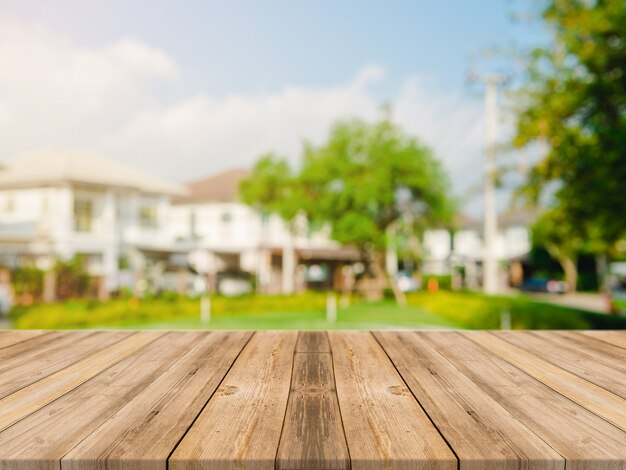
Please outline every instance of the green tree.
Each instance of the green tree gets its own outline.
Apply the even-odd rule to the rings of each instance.
[[[451,218],[453,207],[447,177],[431,151],[403,132],[387,118],[372,124],[357,120],[339,122],[332,129],[326,143],[319,146],[305,145],[300,171],[293,175],[284,162],[266,157],[259,161],[249,182],[242,185],[243,200],[251,204],[269,208],[289,219],[297,209],[304,213],[312,227],[330,226],[332,238],[343,244],[355,246],[362,251],[374,277],[379,278],[385,275],[384,256],[388,240],[399,227],[410,226],[415,233],[427,226],[446,224]],[[403,299],[394,282],[390,282],[398,300]]]
[[[568,218],[564,211],[558,208],[554,208],[543,213],[537,220],[532,228],[532,239],[533,245],[543,247],[547,250],[551,257],[558,261],[565,275],[565,280],[572,291],[575,291],[577,286],[578,272],[577,267],[578,257],[584,246],[585,241],[578,230],[570,225]]]
[[[626,234],[626,200],[624,188],[626,184],[626,68],[626,3],[622,0],[551,0],[541,14],[553,35],[552,45],[533,50],[529,57],[526,77],[516,96],[518,120],[514,146],[523,147],[541,141],[547,150],[531,171],[522,193],[535,202],[545,193],[550,193],[559,209],[558,219],[569,227],[576,227],[583,237],[596,237],[602,241],[598,246],[611,247]]]
[[[301,209],[301,200],[295,192],[299,189],[291,169],[287,161],[272,153],[264,154],[255,164],[251,176],[241,181],[239,191],[242,201],[254,208],[265,216],[275,213],[291,224]]]

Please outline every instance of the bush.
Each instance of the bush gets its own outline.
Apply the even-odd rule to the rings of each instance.
[[[140,300],[136,298],[118,299],[105,302],[74,300],[61,303],[41,304],[29,308],[23,307],[14,308],[11,313],[16,329],[60,329],[83,328],[108,325],[151,323],[166,321],[198,318],[200,310],[200,299],[168,294],[161,298],[153,297]],[[214,316],[243,314],[254,315],[271,312],[293,312],[324,311],[326,299],[325,293],[306,293],[292,296],[257,296],[225,297],[217,296],[211,297],[211,311]]]
[[[458,292],[440,292],[435,293],[423,292],[408,295],[407,300],[410,305],[416,306],[442,316],[468,329],[499,329],[502,312],[509,312],[511,319],[511,328],[516,329],[626,329],[626,318],[593,313],[587,311],[535,301],[521,296],[498,296],[488,297],[480,293]]]

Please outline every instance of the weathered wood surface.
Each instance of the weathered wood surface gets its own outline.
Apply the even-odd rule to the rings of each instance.
[[[109,470],[258,469],[405,469],[626,469],[626,332],[190,332],[0,332],[0,469]]]

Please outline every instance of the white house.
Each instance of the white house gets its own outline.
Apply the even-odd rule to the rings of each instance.
[[[314,286],[325,287],[337,286],[340,281],[336,279],[338,267],[358,260],[358,254],[354,249],[343,248],[329,238],[327,231],[310,232],[304,219],[299,219],[294,230],[290,230],[278,215],[264,216],[238,200],[239,182],[250,174],[247,170],[233,169],[188,183],[188,196],[175,198],[171,228],[175,238],[180,241],[195,241],[197,248],[196,253],[192,254],[197,266],[202,265],[201,270],[207,272],[214,288],[225,290],[243,288],[243,283],[236,287],[237,280],[245,280],[246,275],[253,275],[258,283],[257,290],[269,293],[288,292]]]
[[[482,222],[460,214],[456,222],[457,229],[453,232],[446,230],[430,230],[425,232],[423,242],[425,255],[423,269],[424,274],[450,274],[454,268],[463,267],[469,279],[469,287],[476,288],[481,274],[481,267],[484,254],[484,243],[482,235]],[[496,255],[501,265],[518,272],[521,267],[520,262],[527,257],[532,247],[530,227],[537,217],[540,211],[524,209],[501,213],[498,219],[498,231],[496,239]],[[507,274],[507,270],[501,270],[504,278]],[[518,276],[509,271],[509,277]]]
[[[5,169],[0,172],[0,264],[14,266],[28,259],[44,269],[57,257],[69,258],[76,254],[86,255],[90,272],[101,277],[109,291],[117,288],[120,282],[133,282],[120,277],[120,268],[129,262],[137,270],[149,269],[150,260],[169,260],[176,252],[185,250],[174,243],[168,225],[171,197],[185,194],[185,188],[149,175],[120,162],[97,156],[66,152],[40,154],[6,163]]]

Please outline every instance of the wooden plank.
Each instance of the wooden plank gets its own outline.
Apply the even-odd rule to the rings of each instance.
[[[413,393],[428,415],[457,455],[462,470],[517,469],[521,467],[527,469],[564,469],[565,460],[541,439],[456,368],[421,335],[410,332],[376,332],[375,336],[389,356]]]
[[[554,336],[557,341],[562,344],[568,343],[572,346],[585,352],[603,361],[611,364],[623,369],[626,362],[626,349],[620,347],[593,337],[587,336],[575,331],[554,331]],[[546,332],[541,330],[538,335],[544,337]],[[626,332],[623,334],[626,336]]]
[[[626,398],[626,356],[626,351],[605,343],[600,343],[600,350],[614,348],[623,353],[623,358],[600,353],[587,343],[595,342],[595,340],[575,335],[571,336],[562,335],[557,332],[510,332],[498,332],[497,336],[513,344],[542,358],[547,361],[619,396]],[[576,338],[582,338],[579,343]]]
[[[474,332],[423,332],[423,338],[442,354],[458,369],[503,407],[566,459],[567,470],[611,469],[622,468],[626,465],[626,433],[595,414],[567,398],[471,340]]]
[[[358,332],[329,332],[335,370],[335,376],[338,398],[353,469],[457,469],[457,460],[408,389],[385,353],[370,333]]]
[[[0,400],[0,408],[3,412],[0,416],[0,432],[14,423],[34,412],[95,376],[112,365],[127,357],[164,334],[163,332],[140,332],[118,342],[79,361],[64,369],[50,375]]]
[[[29,353],[7,359],[0,363],[0,399],[7,396],[26,386],[31,384],[84,358],[96,351],[103,349],[129,336],[130,332],[73,332],[64,334],[63,341],[56,341],[50,344],[45,348],[37,348]]]
[[[330,344],[326,332],[306,331],[299,333],[296,348],[296,352],[304,353],[308,352],[319,353],[331,353]]]
[[[317,469],[323,470],[346,469],[350,468],[350,460],[342,424],[335,386],[332,355],[329,351],[329,344],[326,332],[301,332],[298,337],[291,381],[291,388],[275,467],[280,470]]]
[[[248,343],[216,392],[170,458],[168,468],[172,470],[191,469],[265,468],[273,470],[289,393],[290,382],[297,332],[262,332],[256,334]]]
[[[101,426],[67,454],[61,461],[63,470],[127,469],[128,462],[133,462],[133,470],[165,469],[167,458],[205,405],[252,334],[248,332],[215,332],[202,334],[191,342],[191,347],[159,377],[114,414]]]
[[[125,405],[154,382],[190,349],[203,333],[181,332],[171,332],[166,334],[148,335],[152,340],[114,364],[91,379],[8,428],[0,434],[0,468],[8,470],[56,470],[60,468],[62,458]],[[125,468],[133,468],[134,462],[129,460]],[[131,434],[136,431],[131,427],[126,431]],[[166,468],[163,461],[160,468]]]
[[[18,331],[0,331],[0,349],[10,346],[15,344],[35,337],[44,334],[44,331],[38,330],[20,330]]]
[[[626,400],[606,390],[559,367],[538,356],[511,344],[490,332],[477,331],[466,334],[470,339],[543,383],[553,389],[613,424],[626,432]]]
[[[626,349],[626,331],[581,331],[580,333],[586,336],[588,336],[619,347]]]
[[[57,347],[58,344],[66,344],[71,343],[76,336],[88,335],[92,332],[84,332],[53,331],[38,335],[30,339],[16,343],[6,348],[0,349],[0,362],[4,363],[16,358],[20,359],[22,358],[26,359],[50,348]]]

